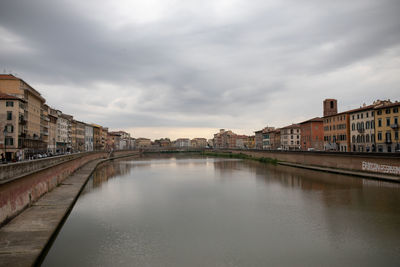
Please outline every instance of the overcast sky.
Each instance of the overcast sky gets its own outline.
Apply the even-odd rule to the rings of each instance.
[[[400,0],[279,0],[273,1],[247,0],[148,0],[136,1],[64,0],[0,0],[0,72],[14,73],[38,90],[46,99],[48,104],[85,122],[93,122],[115,129],[126,129],[136,137],[211,137],[219,128],[232,129],[241,134],[249,134],[268,125],[278,127],[322,115],[322,101],[326,98],[337,98],[340,112],[377,99],[400,100]]]

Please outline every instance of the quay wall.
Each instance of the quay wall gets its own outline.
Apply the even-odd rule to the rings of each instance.
[[[215,150],[214,152],[240,153],[260,158],[262,157],[275,159],[279,161],[304,165],[337,169],[369,173],[376,173],[389,175],[400,176],[400,153],[393,154],[373,153],[352,153],[318,152],[292,151],[276,151],[254,150]]]
[[[98,159],[109,159],[109,153],[105,152],[90,152],[86,153],[82,153],[55,157],[25,162],[4,165],[0,166],[0,226],[4,224],[40,198],[41,196],[55,188],[61,183],[72,173],[90,161]],[[113,157],[116,158],[132,155],[138,155],[138,151],[115,151]]]

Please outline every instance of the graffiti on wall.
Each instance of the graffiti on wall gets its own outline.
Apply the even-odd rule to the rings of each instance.
[[[375,172],[393,174],[400,175],[400,166],[394,166],[379,164],[376,163],[363,161],[362,164],[362,170],[366,171],[370,171]]]

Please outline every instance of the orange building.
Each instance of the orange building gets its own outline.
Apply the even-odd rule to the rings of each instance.
[[[331,151],[337,151],[346,152],[351,151],[350,146],[350,134],[349,111],[337,113],[337,101],[334,99],[326,99],[324,102],[324,115],[323,119],[324,141],[324,150]]]
[[[307,151],[308,150],[323,150],[324,148],[324,138],[323,119],[319,117],[317,117],[300,123],[300,127],[301,135],[300,140],[301,150]]]

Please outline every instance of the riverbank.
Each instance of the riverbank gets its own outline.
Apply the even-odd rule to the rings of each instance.
[[[39,264],[45,255],[48,248],[57,234],[74,205],[87,182],[94,171],[100,164],[109,160],[127,157],[138,156],[138,154],[132,155],[120,155],[107,159],[100,159],[94,160],[84,165],[69,176],[53,190],[47,193],[0,229],[0,266],[34,266]]]
[[[262,156],[239,152],[203,152],[202,155],[209,156],[231,158],[251,160],[267,163],[277,164],[294,167],[326,172],[354,176],[369,179],[381,180],[393,182],[400,183],[400,177],[392,175],[353,170],[349,170],[337,168],[328,167],[312,165],[301,163],[296,163],[279,160],[275,158],[270,158]]]

